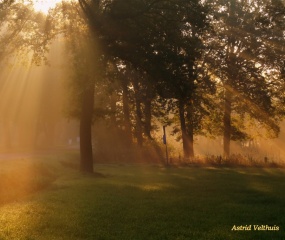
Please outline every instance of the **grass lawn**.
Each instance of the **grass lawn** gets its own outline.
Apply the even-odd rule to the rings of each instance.
[[[39,172],[46,181],[40,180],[35,182],[46,182],[45,188],[30,194],[23,194],[12,201],[0,204],[0,239],[14,240],[50,240],[54,239],[75,240],[161,240],[206,239],[241,240],[280,240],[285,239],[285,171],[280,169],[244,168],[235,169],[217,168],[167,168],[147,165],[95,165],[96,171],[102,173],[105,177],[82,175],[67,164],[61,165],[53,161],[41,160],[41,168],[48,162],[47,167],[50,171]],[[254,231],[253,225],[261,225],[278,226],[280,231]],[[252,225],[252,231],[230,231],[234,225]],[[52,177],[48,178],[51,170],[55,172],[56,180]]]

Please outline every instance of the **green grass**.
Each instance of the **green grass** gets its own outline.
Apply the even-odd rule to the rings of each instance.
[[[53,169],[47,164],[34,159],[12,160],[8,160],[0,161],[0,205],[8,202],[17,200],[22,198],[28,194],[39,191],[48,186],[56,179],[56,176]]]
[[[19,200],[4,204],[0,208],[0,239],[35,240],[47,239],[86,240],[153,240],[214,239],[237,240],[280,240],[285,239],[285,172],[279,169],[245,168],[236,169],[216,168],[167,168],[147,165],[95,165],[96,171],[102,173],[104,177],[85,175],[76,172],[73,164],[53,165],[53,169],[58,177],[56,181],[49,185],[43,190],[24,197]],[[280,231],[271,232],[267,231],[231,231],[232,225],[248,225],[252,224],[276,225],[280,227]]]

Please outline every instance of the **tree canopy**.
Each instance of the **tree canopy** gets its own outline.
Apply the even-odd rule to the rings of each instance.
[[[131,1],[121,0],[102,1],[96,0],[62,1],[46,15],[33,9],[32,4],[7,0],[0,3],[0,57],[9,56],[15,52],[26,54],[32,52],[33,63],[39,64],[44,60],[53,39],[64,39],[66,47],[67,64],[70,70],[70,100],[69,115],[78,118],[80,122],[81,158],[81,169],[86,172],[93,172],[92,124],[102,120],[105,124],[107,131],[126,140],[121,142],[130,148],[137,146],[140,152],[146,145],[159,146],[160,139],[155,136],[159,127],[173,124],[173,132],[182,143],[184,159],[194,158],[194,136],[201,135],[223,137],[224,158],[230,158],[230,142],[250,140],[254,138],[248,129],[248,123],[266,129],[271,136],[277,136],[279,132],[279,125],[284,115],[284,3],[280,0],[236,1],[210,0],[203,1],[195,0],[135,0]]]

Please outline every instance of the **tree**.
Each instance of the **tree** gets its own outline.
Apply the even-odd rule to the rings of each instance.
[[[98,41],[97,42],[98,37],[91,32],[84,16],[80,9],[80,6],[74,2],[63,2],[48,16],[48,20],[50,27],[50,34],[55,37],[62,33],[67,44],[67,50],[69,58],[69,66],[73,69],[71,79],[71,95],[73,104],[73,108],[70,109],[70,114],[80,119],[80,168],[82,172],[93,172],[93,161],[92,138],[92,127],[94,115],[94,100],[96,84],[102,77],[102,69],[105,65],[103,56],[100,49]]]
[[[184,152],[186,158],[193,156],[193,127],[191,108],[192,91],[194,91],[195,71],[195,62],[199,57],[202,47],[199,35],[205,26],[205,13],[206,9],[197,1],[153,1],[148,3],[141,1],[132,1],[130,4],[125,1],[112,1],[106,8],[106,15],[109,16],[105,30],[105,39],[108,44],[110,54],[118,57],[132,64],[133,68],[140,72],[146,72],[154,82],[152,84],[162,97],[177,99],[179,103],[177,108],[180,108],[180,118]],[[188,110],[188,125],[185,119],[186,107]],[[92,10],[87,13],[92,15]]]
[[[7,59],[13,54],[17,54],[20,56],[32,54],[32,63],[38,64],[45,59],[44,54],[47,50],[47,44],[50,40],[46,34],[46,29],[44,23],[45,19],[42,13],[36,13],[33,9],[32,4],[25,4],[21,1],[10,1],[6,0],[1,3],[0,8],[0,31],[1,29],[0,38],[0,60]]]
[[[265,73],[268,69],[268,65],[262,63],[262,60],[268,46],[264,40],[260,29],[257,25],[257,18],[264,5],[261,0],[258,4],[248,1],[223,1],[208,1],[214,11],[213,15],[211,15],[213,28],[217,34],[210,38],[211,44],[210,64],[213,71],[219,80],[223,87],[223,131],[224,157],[228,158],[230,154],[230,141],[234,135],[234,129],[232,119],[232,115],[237,115],[242,116],[247,113],[261,124],[277,134],[279,130],[278,123],[280,109],[275,103],[275,98],[280,99],[274,91],[268,78],[266,78]]]
[[[278,79],[275,79],[275,82],[279,80],[284,81],[285,75],[285,65],[284,61],[285,47],[284,48],[285,39],[284,35],[285,21],[284,17],[285,13],[285,5],[283,1],[277,0],[272,0],[267,2],[262,13],[260,13],[257,19],[257,27],[261,29],[261,35],[263,39],[267,39],[266,43],[266,47],[264,53],[260,62],[267,65],[269,69],[274,69],[278,75]]]

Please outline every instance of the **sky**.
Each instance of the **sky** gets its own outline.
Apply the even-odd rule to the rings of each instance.
[[[47,14],[49,10],[50,9],[54,7],[55,7],[56,4],[62,1],[63,0],[35,0],[33,1],[34,3],[34,7],[36,11],[40,11],[44,13],[45,14]]]

